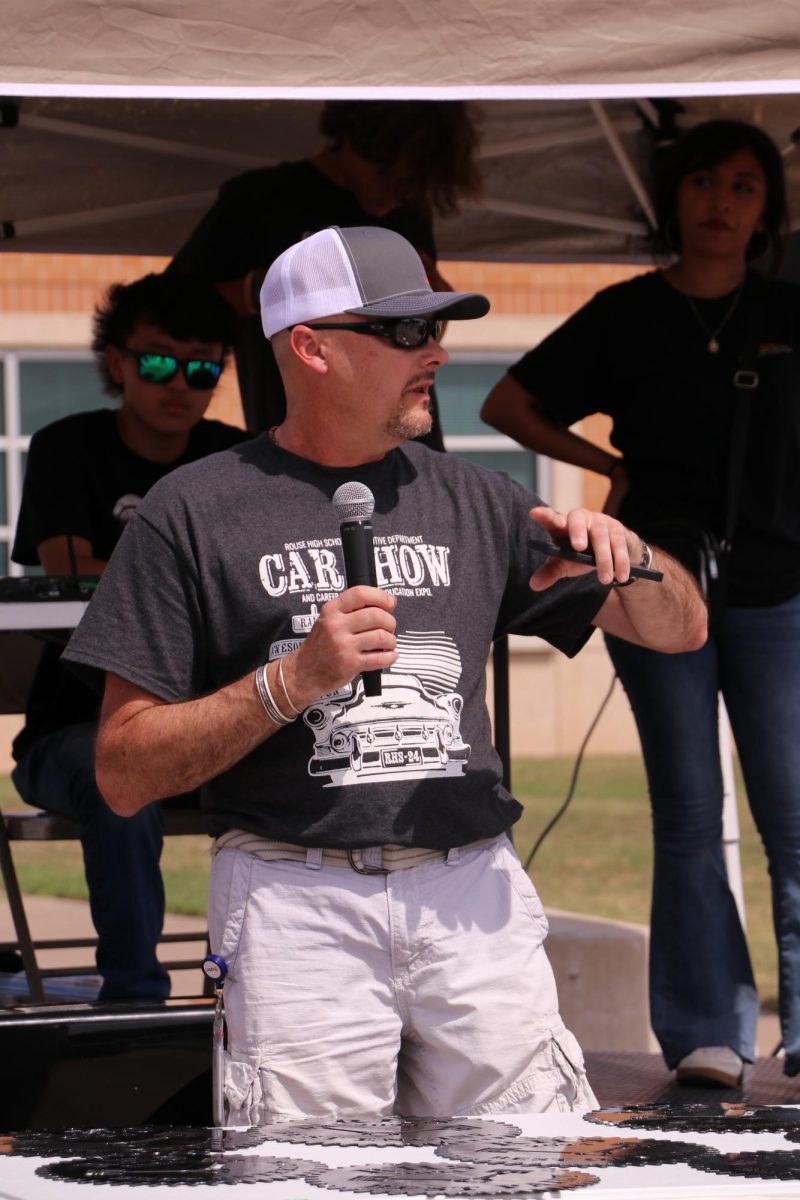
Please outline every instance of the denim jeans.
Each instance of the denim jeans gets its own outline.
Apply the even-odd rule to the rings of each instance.
[[[96,960],[103,982],[99,996],[101,1000],[147,999],[160,1001],[169,995],[169,976],[156,957],[156,946],[162,930],[165,904],[163,883],[159,867],[163,838],[163,816],[160,804],[151,804],[132,817],[119,817],[108,808],[95,783],[94,766],[95,724],[89,723],[67,727],[37,740],[11,774],[14,784],[25,802],[78,821],[92,918],[98,937]]]
[[[776,607],[727,609],[719,629],[700,651],[668,656],[609,637],[606,644],[637,721],[648,779],[653,816],[654,852],[650,961],[651,1020],[669,1067],[700,1046],[730,1046],[749,1062],[754,1059],[758,1001],[746,942],[726,875],[721,842],[723,789],[717,726],[717,696],[722,692],[737,746],[749,804],[768,859],[779,962],[779,1005],[787,1075],[800,1072],[800,595]]]

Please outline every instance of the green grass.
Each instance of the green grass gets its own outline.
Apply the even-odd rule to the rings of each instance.
[[[643,769],[638,757],[592,757],[585,759],[570,808],[542,844],[530,870],[545,906],[645,924],[648,920],[651,867],[650,817]],[[741,778],[737,777],[742,842],[741,849],[749,943],[763,1006],[775,1007],[776,966],[766,862],[745,801]],[[526,811],[514,830],[515,845],[524,862],[537,836],[557,810],[566,795],[573,766],[573,759],[518,759],[512,767],[513,789]],[[82,898],[86,895],[79,844],[61,842],[56,845],[14,845],[14,853],[22,888],[26,892]],[[166,838],[162,863],[169,911],[200,915],[205,912],[210,842],[204,837]],[[0,775],[0,808],[24,808],[7,777]]]
[[[595,757],[584,759],[573,800],[563,817],[542,843],[529,870],[545,906],[644,924],[648,923],[652,861],[650,814],[643,768],[638,757]],[[736,785],[741,833],[741,857],[748,941],[763,1008],[777,1007],[777,967],[766,859],[746,802],[743,784],[737,768]],[[524,863],[535,840],[566,797],[573,766],[573,759],[516,760],[512,767],[513,792],[526,807],[514,831],[515,845]]]

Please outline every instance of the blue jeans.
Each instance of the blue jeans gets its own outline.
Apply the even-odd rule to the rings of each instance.
[[[95,724],[87,723],[68,727],[38,739],[12,772],[13,783],[26,803],[78,821],[93,922],[98,936],[96,960],[103,982],[99,995],[100,1000],[146,999],[159,1001],[169,996],[169,975],[157,960],[156,947],[162,930],[165,904],[163,883],[159,867],[163,838],[163,816],[160,804],[149,805],[131,818],[118,816],[109,809],[95,784],[94,765]]]
[[[758,1001],[747,946],[725,871],[721,838],[723,788],[717,726],[717,692],[724,697],[741,764],[748,800],[768,861],[779,962],[779,1006],[787,1075],[800,1073],[800,595],[780,605],[758,609],[730,608],[723,616],[720,629],[696,652],[666,656],[608,636],[606,644],[637,721],[647,773],[653,815],[654,855],[650,960],[651,1020],[669,1067],[700,1046],[730,1046],[749,1062],[754,1059]]]

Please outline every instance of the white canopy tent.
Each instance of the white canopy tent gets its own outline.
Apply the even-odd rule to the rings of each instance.
[[[705,0],[702,6],[683,0],[640,0],[636,6],[611,0],[487,0],[479,5],[458,0],[334,0],[323,5],[317,0],[232,0],[222,8],[212,0],[156,0],[152,3],[86,0],[5,0],[1,78],[30,94],[129,95],[133,86],[141,96],[226,95],[230,98],[319,98],[341,89],[360,95],[397,89],[441,98],[445,95],[487,99],[541,99],[570,90],[585,96],[694,94],[697,88],[723,93],[766,90],[797,91],[799,14],[794,0],[773,0],[759,7],[730,0]]]
[[[249,167],[302,156],[320,146],[315,122],[322,97],[467,99],[473,101],[483,126],[484,203],[438,226],[439,251],[444,258],[531,261],[642,259],[649,213],[645,177],[654,139],[719,113],[750,119],[766,127],[786,152],[791,194],[800,202],[800,167],[791,151],[800,122],[800,7],[792,0],[771,0],[767,6],[746,6],[734,0],[707,0],[701,8],[686,1],[644,0],[635,7],[615,0],[484,0],[480,7],[457,0],[390,0],[320,1],[232,0],[223,9],[210,0],[101,3],[95,0],[6,0],[0,54],[0,96],[6,97],[0,127],[0,229],[6,250],[172,253],[210,204],[221,180]]]

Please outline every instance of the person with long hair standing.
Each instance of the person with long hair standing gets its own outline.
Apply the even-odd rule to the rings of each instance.
[[[722,842],[723,783],[717,722],[718,694],[724,697],[741,762],[749,802],[769,863],[779,961],[779,1006],[787,1076],[800,1070],[800,585],[800,287],[760,274],[748,265],[771,251],[774,266],[787,218],[781,153],[759,128],[742,122],[717,119],[694,127],[664,154],[655,180],[658,233],[669,264],[598,293],[586,306],[509,370],[484,403],[483,420],[540,453],[610,476],[607,509],[665,548],[666,521],[679,522],[685,538],[720,542],[725,591],[706,646],[672,657],[607,637],[609,653],[631,703],[642,745],[653,812],[654,854],[650,965],[651,1020],[667,1063],[681,1080],[736,1086],[754,1055],[759,1004],[745,937],[725,870]],[[595,411],[611,415],[614,454],[570,431],[572,423]]]
[[[291,245],[326,226],[384,226],[410,239],[421,258],[431,285],[450,291],[438,270],[433,218],[454,215],[465,201],[478,199],[482,187],[477,155],[479,132],[471,106],[464,101],[396,100],[329,100],[321,108],[318,127],[324,146],[312,157],[252,169],[223,183],[216,201],[174,257],[169,269],[196,275],[213,284],[238,315],[238,327],[234,353],[247,426],[258,429],[282,422],[285,414],[285,390],[270,346],[261,329],[259,292],[269,265]],[[432,429],[421,438],[434,449],[445,449],[435,394],[431,397]]]

